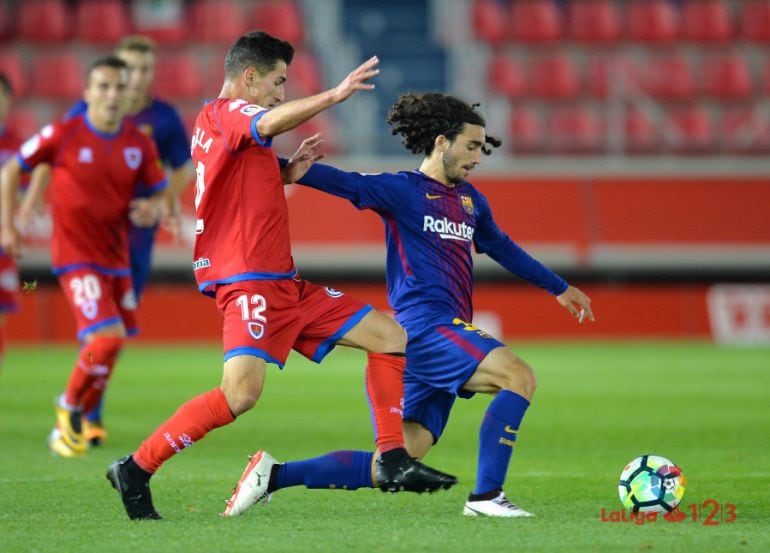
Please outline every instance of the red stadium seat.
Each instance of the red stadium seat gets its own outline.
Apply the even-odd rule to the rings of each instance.
[[[762,88],[762,92],[765,97],[770,96],[770,57],[765,59],[762,70],[762,80],[761,84]]]
[[[68,39],[72,32],[72,20],[71,13],[64,0],[37,0],[33,1],[20,2],[17,17],[19,28],[19,38],[37,43],[44,42],[56,42]]]
[[[573,0],[569,5],[569,34],[574,40],[584,42],[612,42],[618,40],[621,34],[620,18],[614,3],[610,0]]]
[[[636,76],[634,72],[634,67],[629,59],[619,54],[612,55],[598,54],[588,59],[585,74],[585,84],[587,92],[596,98],[605,99],[614,94],[626,95],[634,94]]]
[[[526,70],[519,60],[503,54],[496,54],[490,61],[488,69],[488,82],[490,90],[495,93],[500,94],[509,98],[520,98],[526,94],[528,77]]]
[[[655,56],[647,60],[642,72],[642,86],[647,93],[657,98],[670,99],[687,99],[695,96],[697,90],[696,79],[690,61],[682,55],[676,54]]]
[[[744,39],[756,42],[765,42],[770,41],[770,0],[745,0],[739,4],[742,4],[741,17],[741,34]]]
[[[293,0],[268,0],[255,3],[250,15],[250,26],[255,29],[262,30],[272,35],[287,41],[296,47],[303,43],[305,33],[303,17],[299,5]]]
[[[579,77],[572,58],[567,54],[553,54],[531,60],[530,69],[531,93],[539,97],[552,98],[570,98],[578,94],[580,89]]]
[[[642,154],[655,152],[659,144],[658,134],[654,120],[647,111],[637,108],[629,107],[626,112],[625,121],[625,152],[632,154]]]
[[[684,39],[693,41],[714,42],[722,42],[729,41],[732,37],[732,27],[728,5],[725,0],[688,0],[684,5],[682,15],[682,35]]]
[[[5,3],[0,3],[0,39],[7,39],[12,33],[15,29],[11,29],[11,22],[12,20],[10,7]]]
[[[76,100],[82,96],[85,83],[85,68],[79,57],[68,51],[42,55],[34,61],[32,73],[34,77],[33,82],[33,94],[51,99]]]
[[[10,81],[14,91],[14,96],[18,97],[26,95],[29,89],[29,85],[26,73],[26,65],[21,55],[18,51],[10,50],[5,50],[0,53],[0,72],[4,73]]]
[[[737,100],[746,98],[752,95],[752,81],[748,62],[741,54],[725,54],[705,59],[703,66],[703,89],[707,95],[726,100]]]
[[[176,98],[186,99],[200,96],[203,91],[203,85],[200,68],[197,60],[193,55],[186,53],[178,53],[167,55],[163,55],[158,58],[156,63],[155,78],[153,84],[154,92],[161,96],[172,100]]]
[[[505,42],[507,38],[508,26],[508,14],[503,3],[498,0],[476,0],[472,8],[473,26],[476,37],[480,38],[484,42],[496,46]]]
[[[701,106],[697,105],[668,109],[668,120],[665,126],[666,130],[665,135],[666,140],[673,150],[682,153],[706,153],[714,151],[716,144],[714,128],[709,112]]]
[[[80,40],[91,43],[114,44],[124,36],[132,32],[131,21],[125,5],[121,0],[80,0],[75,11],[75,37]]]
[[[242,12],[240,3],[235,0],[198,0],[191,6],[190,17],[190,26],[193,31],[193,38],[201,42],[231,44],[238,37],[248,30],[248,21]]]
[[[737,106],[723,111],[719,127],[719,132],[724,150],[730,153],[749,154],[770,153],[770,122],[756,106]]]
[[[631,40],[646,42],[669,42],[677,39],[679,28],[679,21],[676,9],[670,0],[630,0],[627,9],[627,18],[628,35]]]
[[[304,50],[296,51],[290,66],[291,68],[288,73],[287,88],[287,98],[310,96],[323,91],[323,82],[318,62],[313,54]]]
[[[575,153],[593,153],[598,152],[606,148],[606,140],[603,121],[599,117],[595,111],[583,105],[555,108],[552,112],[549,119],[549,144],[556,152]]]
[[[544,151],[545,143],[545,132],[543,121],[539,112],[534,107],[521,105],[513,107],[509,121],[508,129],[510,140],[510,150],[515,153],[532,153]]]
[[[559,11],[553,0],[514,0],[511,9],[510,24],[512,40],[524,42],[553,42],[563,37],[563,22]]]

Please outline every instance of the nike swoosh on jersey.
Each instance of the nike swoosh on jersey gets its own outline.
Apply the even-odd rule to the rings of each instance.
[[[514,434],[518,432],[516,431],[519,429],[512,429],[510,425],[506,425],[504,428],[504,430],[506,433],[510,433]]]
[[[433,195],[426,193],[426,198],[431,200],[436,199],[438,199],[442,197],[441,195]]]

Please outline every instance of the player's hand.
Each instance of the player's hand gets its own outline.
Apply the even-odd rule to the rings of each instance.
[[[568,286],[567,290],[556,298],[558,302],[568,310],[573,316],[577,318],[579,323],[583,323],[586,319],[594,322],[595,318],[590,306],[591,300],[586,294],[579,289],[573,286]]]
[[[3,228],[0,234],[0,245],[7,254],[16,257],[21,257],[21,237],[15,225],[11,225],[10,227]]]
[[[172,238],[172,244],[177,245],[181,243],[181,219],[178,213],[166,213],[163,219],[163,226],[168,231]]]
[[[318,133],[303,141],[289,160],[287,165],[283,167],[281,171],[283,182],[286,184],[294,183],[304,175],[313,163],[323,158],[326,155],[319,150],[323,143],[323,138],[322,134]]]
[[[161,210],[159,202],[151,200],[147,198],[138,198],[131,201],[129,214],[129,218],[134,225],[138,227],[151,227],[158,223],[161,215]]]
[[[336,103],[343,102],[359,90],[370,90],[375,88],[375,85],[367,82],[371,78],[378,74],[380,70],[377,67],[379,60],[378,56],[373,56],[355,69],[338,85],[332,91],[334,99]]]

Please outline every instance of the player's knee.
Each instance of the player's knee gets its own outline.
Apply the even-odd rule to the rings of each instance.
[[[510,368],[507,372],[505,380],[501,388],[513,391],[530,400],[533,396],[537,386],[537,382],[535,374],[532,368],[524,361],[517,357],[511,364]]]
[[[392,319],[386,330],[383,339],[383,352],[389,353],[398,352],[404,352],[406,347],[407,339],[406,330]]]
[[[253,408],[257,402],[261,394],[261,390],[252,386],[246,387],[242,386],[236,387],[231,387],[223,386],[222,389],[229,407],[233,414],[237,416]]]

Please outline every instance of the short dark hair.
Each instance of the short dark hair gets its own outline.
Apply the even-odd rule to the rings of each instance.
[[[471,105],[455,97],[440,93],[405,93],[400,96],[388,113],[387,120],[393,135],[401,135],[403,145],[414,154],[430,155],[434,148],[436,136],[442,135],[452,142],[461,133],[465,124],[486,126],[484,118],[474,109],[481,104]],[[485,143],[498,148],[502,141],[487,135]],[[485,155],[491,154],[491,149],[483,145],[482,150]]]
[[[261,31],[255,31],[243,35],[237,39],[228,52],[225,61],[225,74],[229,77],[234,77],[249,67],[255,67],[259,73],[263,75],[273,70],[278,60],[283,60],[288,66],[293,59],[294,49],[291,44]]]
[[[114,52],[116,53],[126,51],[130,51],[142,53],[155,53],[155,43],[153,39],[149,37],[141,35],[130,35],[123,38],[117,45]]]
[[[86,75],[86,84],[90,81],[91,74],[95,69],[103,67],[108,67],[116,69],[128,69],[128,64],[114,54],[109,54],[93,61],[88,68]]]
[[[13,87],[9,77],[4,73],[0,71],[0,88],[9,96],[13,96]]]

